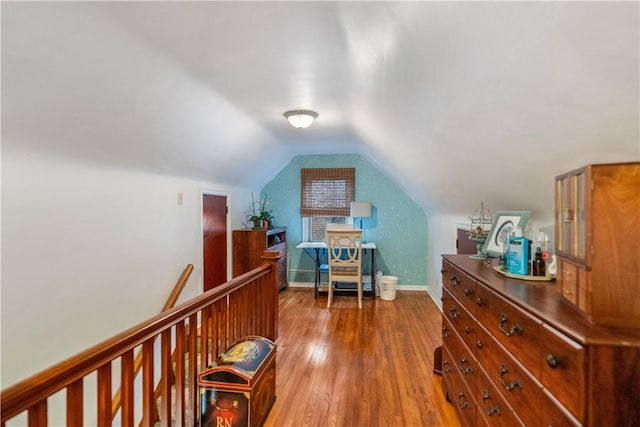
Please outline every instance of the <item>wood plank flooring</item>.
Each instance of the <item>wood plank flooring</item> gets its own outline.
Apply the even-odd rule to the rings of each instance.
[[[426,292],[398,291],[395,301],[364,299],[362,311],[357,308],[357,296],[337,296],[331,309],[326,308],[326,296],[314,297],[313,289],[289,288],[279,294],[279,336],[277,343],[276,401],[265,423],[264,427],[285,426],[432,426],[456,427],[460,425],[451,403],[446,402],[441,389],[441,377],[433,374],[433,351],[441,342],[441,313]]]

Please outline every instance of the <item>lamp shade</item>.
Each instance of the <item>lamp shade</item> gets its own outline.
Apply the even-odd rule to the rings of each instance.
[[[356,218],[370,217],[372,209],[370,202],[350,202],[350,216]]]
[[[296,128],[305,128],[309,127],[318,116],[318,113],[310,110],[292,110],[284,113],[285,117],[292,126]]]

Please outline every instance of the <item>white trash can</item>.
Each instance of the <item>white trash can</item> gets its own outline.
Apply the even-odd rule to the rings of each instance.
[[[395,300],[396,296],[398,278],[394,276],[381,276],[380,279],[380,287],[381,291],[380,298],[384,300],[390,301]]]

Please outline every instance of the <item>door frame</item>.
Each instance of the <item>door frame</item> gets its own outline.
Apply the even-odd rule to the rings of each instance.
[[[203,199],[204,195],[222,196],[226,198],[227,209],[226,220],[226,232],[227,236],[226,247],[227,258],[226,275],[226,279],[227,281],[231,280],[231,274],[232,262],[231,258],[232,242],[232,230],[230,218],[231,192],[204,187],[200,187],[200,201],[199,199],[200,208],[199,212],[200,218],[200,227],[199,234],[200,238],[199,242],[200,271],[200,293],[204,292],[204,242],[203,233],[204,229],[203,206]]]

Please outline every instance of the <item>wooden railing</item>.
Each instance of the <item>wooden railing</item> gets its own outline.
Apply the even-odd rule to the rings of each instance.
[[[191,274],[194,268],[193,264],[188,264],[178,280],[171,293],[164,305],[161,313],[165,312],[174,307],[178,300],[181,293],[185,286],[187,281]],[[118,414],[121,408],[122,388],[119,388],[112,399],[112,419],[114,419]],[[139,351],[135,358],[133,366],[133,375],[135,379],[142,368],[142,351]],[[160,387],[156,387],[154,396],[156,400],[160,397]],[[159,414],[155,413],[155,418],[159,418]]]
[[[116,424],[124,426],[154,425],[157,402],[153,395],[156,384],[160,384],[160,401],[159,420],[161,426],[195,425],[198,418],[199,394],[197,379],[198,373],[237,340],[248,335],[259,335],[275,341],[277,337],[279,264],[281,253],[266,251],[263,257],[263,265],[191,300],[174,307],[41,372],[3,390],[0,396],[1,426],[26,412],[29,427],[58,425],[59,421],[48,421],[48,399],[61,390],[65,390],[66,426],[80,427],[87,425],[112,426],[112,389],[120,387],[121,410]],[[97,379],[95,413],[84,414],[85,378],[94,374]],[[142,384],[134,384],[134,352],[139,349],[142,355]],[[154,368],[160,371],[159,379],[154,381]],[[136,406],[141,407],[140,414],[136,420]],[[157,338],[160,345],[153,346]]]

